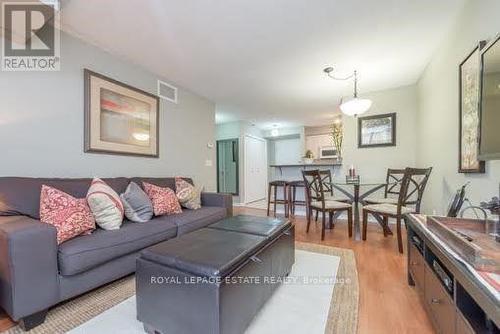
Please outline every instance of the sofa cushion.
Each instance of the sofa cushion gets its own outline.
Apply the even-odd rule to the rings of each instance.
[[[112,188],[99,178],[95,178],[92,182],[87,194],[87,202],[94,216],[97,225],[103,229],[108,230],[114,230],[119,229],[123,221],[124,215],[124,207],[119,196]]]
[[[119,257],[132,253],[159,242],[175,237],[177,234],[177,226],[170,215],[157,217],[146,223],[133,223],[126,220],[120,229],[109,231],[99,229],[90,235],[82,236],[76,238],[68,241],[60,245],[58,253],[59,270],[61,275],[68,276],[77,274]]]
[[[171,216],[173,222],[177,225],[178,229],[178,236],[184,234],[188,233],[193,231],[207,226],[220,220],[225,218],[227,214],[226,208],[216,207],[203,207],[196,210],[185,210],[180,214],[175,215]]]
[[[196,187],[179,176],[175,178],[176,186],[176,195],[180,203],[184,208],[191,209],[195,210],[201,208],[201,197],[202,187],[196,186]]]
[[[41,191],[40,216],[41,222],[53,225],[57,231],[57,243],[60,244],[79,235],[84,234],[95,229],[95,221],[85,198],[77,199],[64,192],[54,188],[43,185]]]
[[[171,177],[162,178],[156,177],[133,177],[130,181],[137,183],[137,184],[142,186],[144,182],[155,185],[161,187],[167,187],[171,189],[176,190],[175,186],[175,178]],[[193,183],[192,179],[188,178],[182,178],[186,181],[191,184],[193,184]]]
[[[46,185],[58,189],[76,198],[85,198],[90,185],[92,178],[67,179],[47,178],[6,177],[0,177],[0,216],[24,215],[35,219],[39,219],[41,186]],[[102,180],[119,193],[123,192],[129,183],[129,178],[119,177],[121,178],[105,178]]]
[[[5,216],[24,215],[35,219],[39,219],[39,209],[41,186],[44,184],[55,188],[65,192],[74,197],[79,198],[85,197],[90,186],[92,178],[41,178],[19,177],[0,177],[0,216]],[[154,178],[138,177],[129,178],[121,177],[116,178],[102,178],[112,189],[118,193],[123,193],[131,180],[142,186],[143,181],[162,187],[168,187],[175,190],[175,179],[171,177],[158,177]],[[192,180],[188,178],[183,179],[192,184]]]
[[[130,221],[135,222],[146,222],[150,220],[153,216],[153,206],[147,194],[143,191],[141,187],[134,182],[130,182],[125,192],[120,195],[120,198],[124,206],[125,210],[125,215]]]
[[[150,199],[152,203],[155,216],[167,215],[176,214],[182,213],[182,209],[174,191],[170,188],[166,187],[166,188],[143,182],[144,190]]]

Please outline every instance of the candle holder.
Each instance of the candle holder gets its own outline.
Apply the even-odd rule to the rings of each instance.
[[[360,180],[360,179],[359,175],[352,176],[346,175],[346,183],[349,184],[359,184]]]

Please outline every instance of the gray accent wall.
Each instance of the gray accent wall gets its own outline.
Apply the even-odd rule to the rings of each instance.
[[[216,171],[215,148],[208,145],[215,142],[215,103],[207,99],[182,88],[178,92],[178,105],[161,99],[160,108],[160,159],[83,153],[84,127],[84,92],[83,69],[87,68],[156,95],[157,79],[168,82],[168,78],[158,76],[71,36],[61,33],[61,72],[0,72],[0,176],[92,177],[135,176],[173,176],[180,175],[190,177],[207,190],[216,190]]]

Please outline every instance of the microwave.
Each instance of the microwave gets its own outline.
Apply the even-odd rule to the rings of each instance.
[[[321,148],[320,146],[319,158],[322,159],[334,159],[338,157],[337,151],[335,147],[333,146],[322,146]]]

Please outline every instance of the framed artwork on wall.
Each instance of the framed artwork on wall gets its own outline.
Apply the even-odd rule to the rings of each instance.
[[[358,147],[361,148],[377,147],[396,146],[396,113],[390,113],[388,114],[384,114],[362,117],[358,118]]]
[[[159,97],[89,70],[85,68],[84,73],[85,99],[85,129],[84,148],[85,152],[152,157],[157,158],[159,154]]]
[[[471,52],[459,66],[459,164],[458,173],[485,173],[485,162],[478,159],[479,147],[480,125],[479,105],[480,87],[480,50],[486,45],[486,41],[481,41],[477,47]]]

